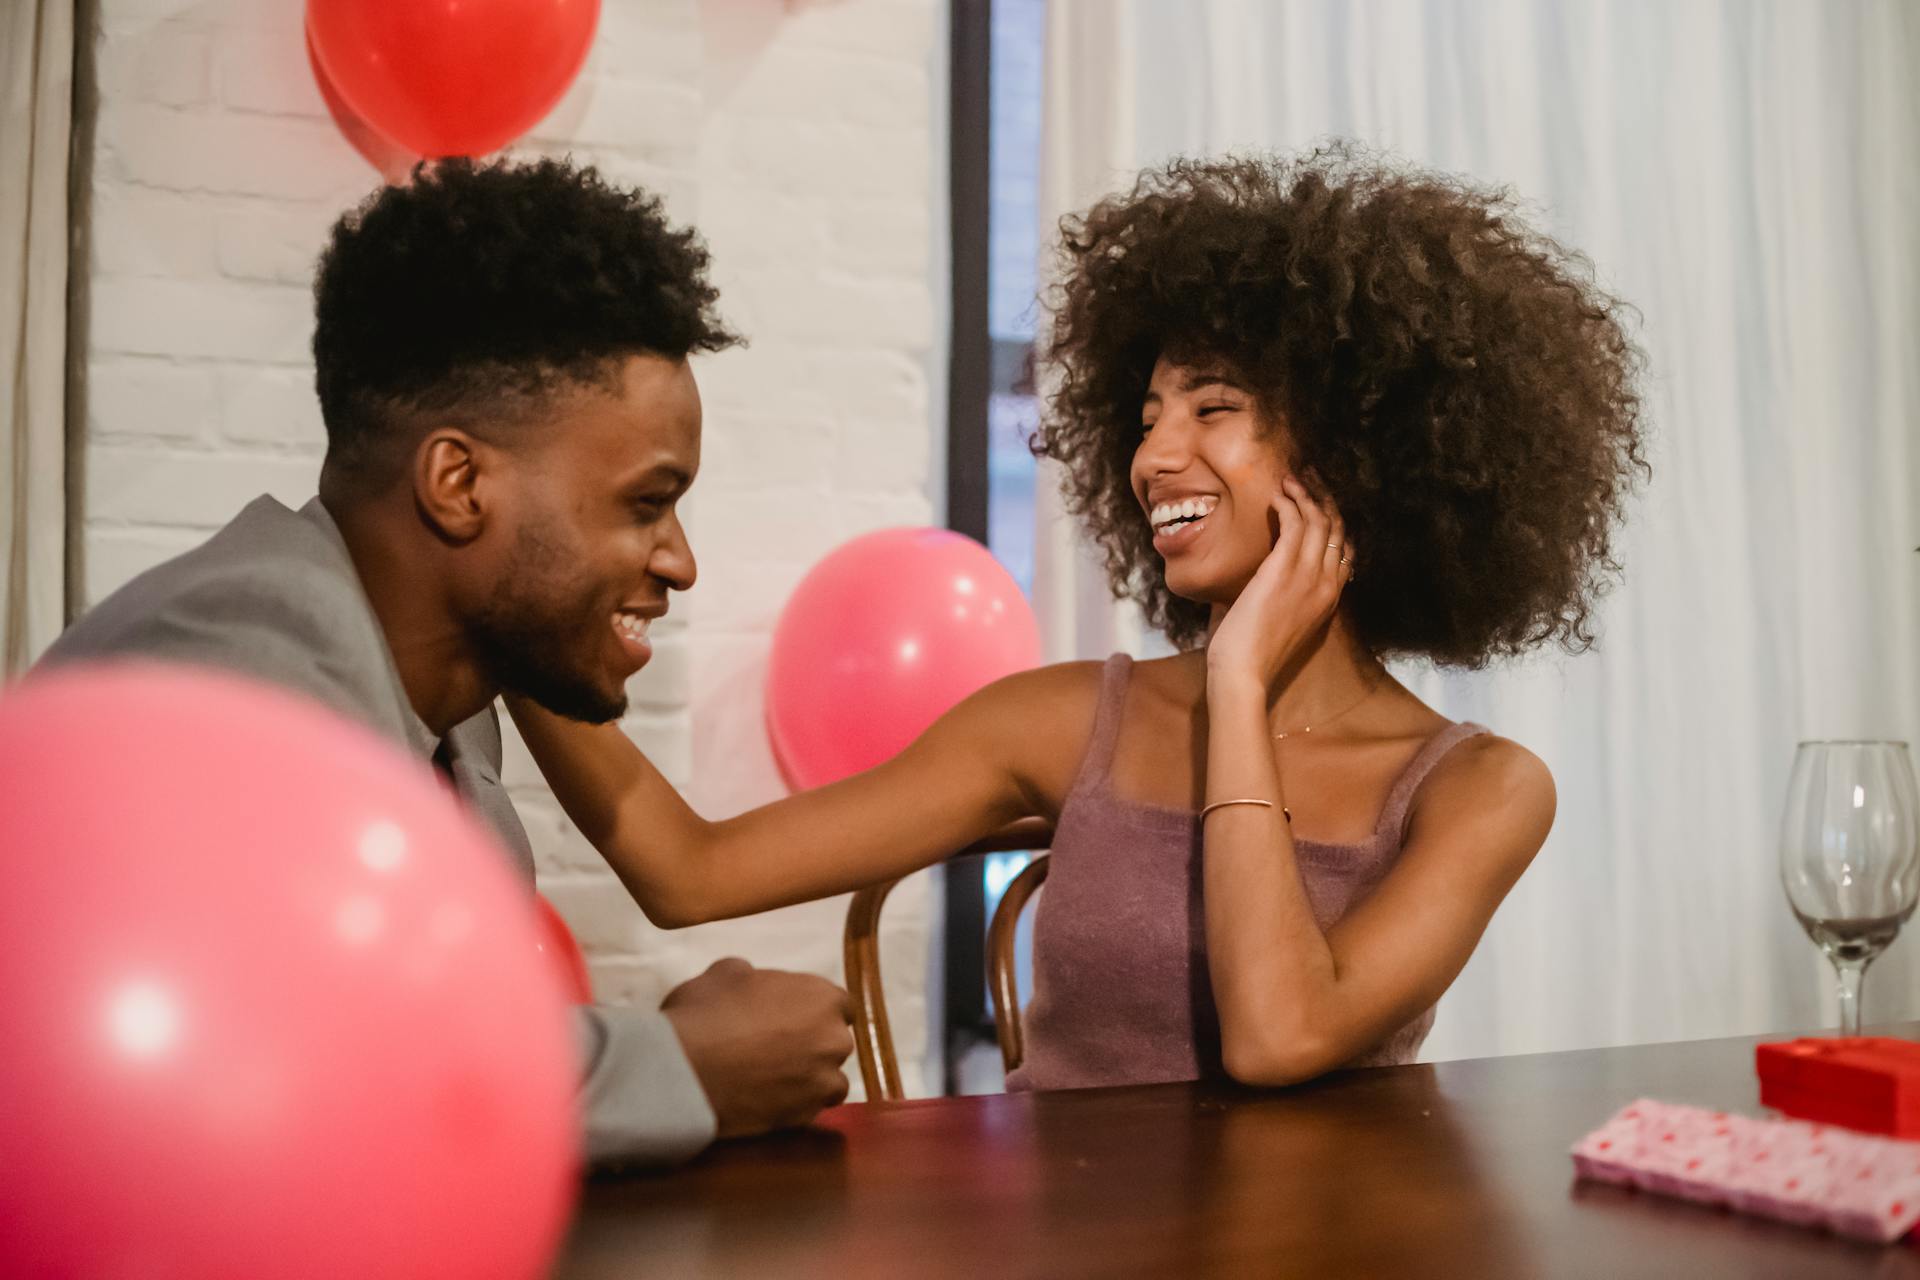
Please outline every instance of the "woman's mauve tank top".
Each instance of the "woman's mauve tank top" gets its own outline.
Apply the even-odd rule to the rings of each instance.
[[[1133,662],[1123,653],[1106,662],[1093,732],[1079,775],[1062,807],[1033,926],[1033,995],[1025,1016],[1025,1061],[1007,1080],[1008,1089],[1056,1089],[1188,1080],[1221,1075],[1218,1019],[1210,991],[1202,893],[1202,832],[1197,812],[1124,800],[1112,793],[1108,776]],[[1337,921],[1384,877],[1402,850],[1411,802],[1420,784],[1454,745],[1488,730],[1461,722],[1438,731],[1414,756],[1392,788],[1370,839],[1349,845],[1295,840],[1296,861],[1315,917],[1323,931]],[[1432,1024],[1431,1007],[1347,1066],[1389,1065],[1412,1061]]]

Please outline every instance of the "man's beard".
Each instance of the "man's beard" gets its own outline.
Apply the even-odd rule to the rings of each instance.
[[[509,558],[508,568],[484,611],[468,624],[478,658],[490,680],[501,688],[527,698],[556,715],[591,723],[606,723],[625,713],[628,703],[624,687],[609,695],[594,675],[567,664],[568,655],[587,637],[612,626],[611,608],[601,608],[590,590],[567,572],[577,562],[537,530],[523,529]]]

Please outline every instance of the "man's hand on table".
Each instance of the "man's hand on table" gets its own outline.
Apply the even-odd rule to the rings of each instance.
[[[674,989],[662,1005],[716,1114],[718,1138],[744,1137],[808,1123],[822,1110],[845,1100],[849,1085],[842,1066],[853,1048],[846,992],[832,983],[815,976],[755,968],[742,959],[716,961],[707,971]]]

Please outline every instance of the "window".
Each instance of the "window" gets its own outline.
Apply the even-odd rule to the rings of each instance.
[[[1037,312],[1038,245],[1038,183],[1045,0],[956,0],[953,9],[952,118],[953,347],[950,388],[948,504],[950,526],[983,540],[1029,593],[1033,578],[1035,463],[1028,446],[1038,411],[1027,378]],[[976,865],[956,864],[947,878],[946,980],[947,1084],[952,1093],[997,1090],[1000,1071],[985,983],[984,946],[986,927],[1005,887],[1027,863],[1028,854],[994,854]],[[1020,985],[1030,986],[1023,958]]]

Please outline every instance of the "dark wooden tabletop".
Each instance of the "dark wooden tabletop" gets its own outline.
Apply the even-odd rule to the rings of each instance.
[[[1920,1246],[1866,1246],[1810,1231],[1574,1180],[1568,1146],[1637,1096],[1759,1113],[1750,1038],[1350,1071],[1282,1093],[1180,1085],[843,1106],[816,1130],[718,1147],[692,1166],[670,1174],[594,1180],[586,1189],[579,1219],[556,1273],[567,1280],[609,1277],[1282,1276],[1341,1277],[1920,1277]],[[1920,1039],[1920,1022],[1886,1030]]]

